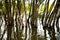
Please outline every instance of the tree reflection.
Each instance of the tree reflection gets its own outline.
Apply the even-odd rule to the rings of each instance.
[[[47,37],[47,32],[48,30],[49,39],[52,40],[57,40],[56,35],[55,37],[56,33],[56,30],[57,29],[57,32],[59,32],[59,25],[60,11],[60,0],[54,0],[50,6],[50,1],[52,0],[29,0],[31,1],[27,0],[0,0],[0,40],[48,40]],[[44,31],[44,35],[41,37],[39,37],[43,34],[39,35],[41,34],[38,35],[39,30],[37,33],[37,31],[38,29],[41,29],[40,31],[42,30],[43,29]],[[39,21],[43,22],[41,24],[36,21],[40,20],[38,21],[41,22]],[[40,26],[41,27],[42,24],[42,28],[43,27],[42,29],[41,28],[38,27]],[[55,29],[55,25],[56,26],[56,29]],[[3,37],[6,36],[5,38]]]

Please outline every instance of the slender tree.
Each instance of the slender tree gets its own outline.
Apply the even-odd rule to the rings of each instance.
[[[33,4],[32,8],[32,12],[31,23],[32,31],[32,35],[31,40],[37,40],[37,17],[38,13],[36,9],[37,9],[37,0],[33,0],[32,6]]]

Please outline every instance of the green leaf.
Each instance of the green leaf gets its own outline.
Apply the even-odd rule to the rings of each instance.
[[[45,0],[39,0],[40,4]]]
[[[2,2],[0,2],[0,9],[2,9]]]

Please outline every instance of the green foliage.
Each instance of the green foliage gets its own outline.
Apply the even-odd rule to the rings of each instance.
[[[42,18],[42,15],[40,14],[37,16],[40,18]]]
[[[44,0],[39,0],[40,5]]]
[[[44,11],[44,3],[41,8],[41,11],[45,12]]]
[[[45,38],[39,37],[38,36],[38,40],[47,40]]]
[[[25,12],[24,11],[24,5],[25,4],[21,3],[21,13]]]
[[[0,9],[2,9],[2,2],[0,2]]]

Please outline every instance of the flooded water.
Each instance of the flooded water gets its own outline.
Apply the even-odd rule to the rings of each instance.
[[[56,26],[55,29],[55,35],[50,36],[50,34],[49,34],[47,29],[46,32],[43,30],[43,26],[41,21],[42,20],[38,18],[37,25],[38,26],[37,29],[37,40],[55,40],[53,39],[58,40],[60,40],[60,32],[57,32]],[[34,36],[32,34],[32,30],[31,26],[29,27],[27,27],[27,31],[26,32],[26,27],[23,27],[23,30],[19,30],[22,32],[21,40],[22,38],[24,40],[26,37],[26,40],[31,40],[31,36]],[[0,39],[3,33],[5,28],[6,28],[4,18],[3,21],[1,28],[1,34]],[[5,40],[7,39],[7,32],[6,30],[3,38],[3,40]],[[60,26],[60,18],[59,20],[59,28]],[[16,27],[14,27],[14,31],[16,31]],[[0,19],[0,24],[2,22]],[[22,27],[19,28],[22,29]],[[30,24],[29,23],[29,25],[30,25]],[[15,25],[14,24],[14,26],[15,26]],[[60,31],[60,30],[59,29],[59,31]],[[27,34],[26,35],[26,33],[27,33]],[[52,36],[53,36],[53,37],[52,38]],[[13,36],[13,38],[14,38],[14,37]]]

